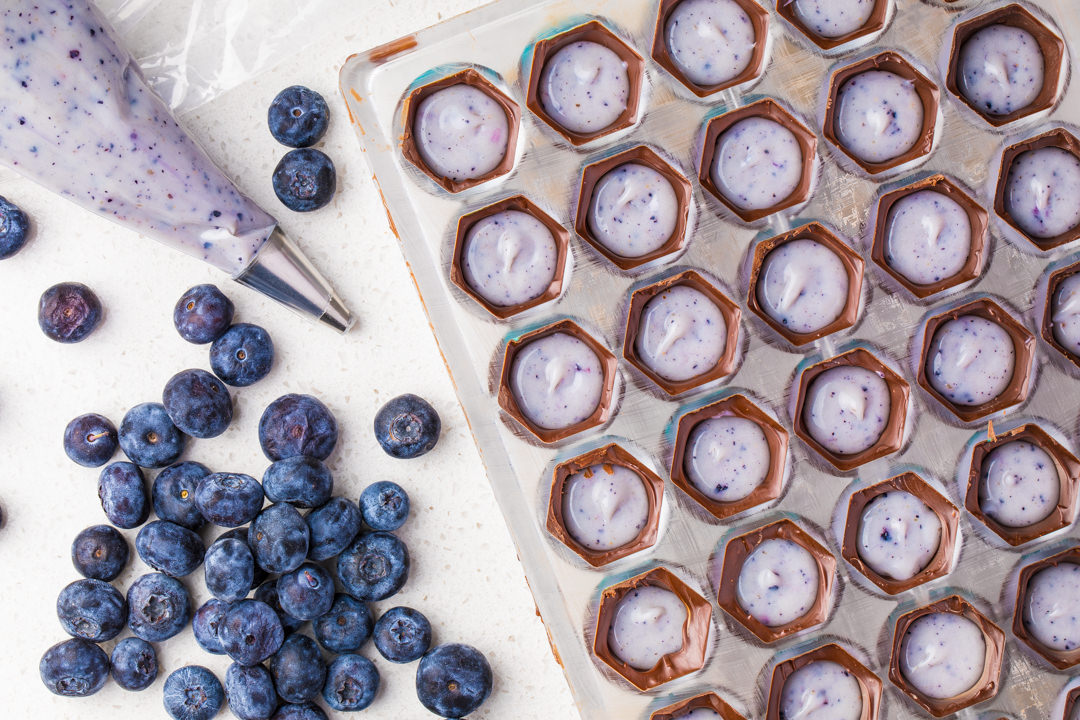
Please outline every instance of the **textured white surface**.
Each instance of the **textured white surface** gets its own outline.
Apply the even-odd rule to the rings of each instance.
[[[386,478],[401,483],[412,495],[414,512],[401,534],[412,552],[413,571],[402,594],[375,607],[403,604],[421,609],[434,623],[437,642],[467,641],[485,651],[496,673],[495,693],[475,718],[576,718],[563,675],[553,658],[503,522],[408,273],[336,91],[338,69],[346,56],[480,4],[477,0],[398,0],[372,2],[364,22],[324,38],[264,75],[184,118],[184,123],[240,185],[279,217],[360,316],[357,329],[343,338],[299,320],[264,299],[234,285],[205,266],[90,215],[11,174],[0,174],[0,194],[20,204],[36,222],[35,238],[19,255],[0,264],[0,448],[0,501],[6,518],[0,532],[0,626],[5,646],[0,658],[4,718],[162,718],[161,687],[164,676],[183,664],[204,664],[223,676],[229,660],[200,651],[189,630],[158,646],[161,671],[157,684],[140,693],[128,693],[111,684],[91,699],[65,699],[51,695],[38,680],[37,662],[45,648],[65,638],[52,609],[59,590],[78,576],[69,560],[70,539],[85,526],[105,522],[96,494],[96,471],[75,466],[63,453],[60,436],[67,421],[82,412],[102,412],[118,424],[127,407],[158,398],[170,375],[187,367],[208,367],[207,347],[185,344],[172,329],[171,310],[176,298],[193,283],[216,282],[234,298],[240,319],[267,327],[279,352],[272,374],[255,386],[235,391],[236,419],[223,438],[192,442],[185,456],[219,469],[261,474],[267,463],[258,446],[256,428],[262,408],[285,392],[309,392],[322,398],[338,416],[343,435],[330,461],[340,493],[355,498],[367,483]],[[306,217],[285,211],[273,197],[269,174],[284,151],[265,128],[265,108],[279,89],[294,82],[309,85],[327,96],[335,116],[322,147],[337,164],[339,191],[333,205]],[[385,399],[411,391],[429,398],[443,417],[444,433],[435,451],[418,461],[396,461],[381,453],[371,431],[372,416]],[[69,279],[87,283],[99,294],[108,314],[101,328],[81,345],[62,346],[45,339],[36,326],[36,301],[46,286]],[[414,698],[414,665],[392,666],[368,644],[362,652],[375,660],[383,677],[379,697],[364,718],[433,718]],[[147,569],[136,556],[115,584],[122,589]],[[208,597],[199,570],[186,580],[198,605]]]

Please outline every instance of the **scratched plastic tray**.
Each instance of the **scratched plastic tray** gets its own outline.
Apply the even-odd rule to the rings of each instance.
[[[1003,133],[978,119],[945,89],[941,57],[957,18],[997,7],[998,3],[937,3],[897,0],[890,23],[872,47],[897,49],[914,59],[940,88],[943,116],[937,146],[926,163],[887,182],[887,189],[938,171],[965,183],[992,218],[988,265],[976,284],[928,304],[900,291],[871,260],[873,207],[883,184],[847,170],[821,133],[829,69],[869,54],[866,48],[831,57],[813,47],[770,8],[769,54],[763,79],[746,94],[731,90],[697,99],[650,57],[658,0],[503,0],[349,59],[341,73],[341,90],[443,352],[547,629],[583,717],[644,718],[663,705],[712,689],[749,718],[764,718],[772,667],[778,661],[828,640],[840,641],[883,681],[882,719],[928,717],[887,679],[893,622],[900,613],[959,591],[1007,632],[1002,689],[995,698],[960,713],[964,717],[1046,719],[1070,678],[1034,654],[1011,633],[1016,571],[1033,558],[1072,542],[1073,528],[1014,550],[995,538],[963,506],[965,477],[973,443],[986,437],[987,424],[959,424],[916,384],[912,339],[930,310],[986,293],[1002,300],[1037,337],[1042,313],[1038,285],[1048,268],[1067,259],[1070,247],[1039,254],[1006,235],[992,208],[997,154],[1012,135],[1034,134],[1046,124],[1080,122],[1080,91],[1070,86],[1050,117]],[[733,221],[695,179],[706,119],[764,96],[774,97],[797,112],[818,136],[819,181],[810,203],[796,217],[782,213],[753,228]],[[711,385],[670,400],[621,356],[630,292],[652,280],[689,267],[713,276],[742,309],[740,364],[724,385]],[[747,309],[747,252],[758,237],[776,234],[813,218],[838,230],[866,260],[865,306],[855,327],[793,351]],[[728,538],[781,517],[793,517],[826,544],[838,562],[835,605],[825,625],[765,646],[722,610],[716,602],[715,564]],[[669,480],[676,421],[683,411],[740,391],[774,414],[791,434],[789,474],[780,500],[725,521],[715,521]],[[691,234],[685,253],[635,272],[620,272],[572,231],[583,166],[642,142],[658,149],[693,182]],[[526,108],[529,56],[535,39],[591,18],[602,20],[647,59],[640,119],[630,130],[575,149]],[[792,385],[803,366],[863,344],[902,373],[912,388],[911,439],[900,451],[846,473],[835,472],[792,432]],[[607,424],[549,447],[534,440],[499,408],[496,395],[506,342],[530,330],[572,317],[619,358],[614,413]],[[457,194],[445,192],[401,156],[403,102],[410,90],[463,67],[478,67],[522,109],[518,151],[511,174]],[[942,578],[890,598],[877,590],[839,555],[840,523],[851,491],[914,468],[960,509],[961,552],[954,571]],[[712,602],[711,637],[703,670],[642,693],[597,661],[590,650],[600,590],[659,564],[674,569]],[[665,479],[664,520],[656,546],[604,568],[592,569],[544,529],[553,465],[615,439]],[[458,217],[516,194],[524,194],[571,232],[569,271],[560,298],[509,320],[496,320],[450,281],[451,257]],[[998,432],[1037,418],[1072,450],[1080,398],[1076,371],[1041,338],[1037,340],[1034,390],[1024,405],[992,418]],[[1070,1],[1030,3],[1051,18],[1065,38],[1080,37],[1080,13]]]

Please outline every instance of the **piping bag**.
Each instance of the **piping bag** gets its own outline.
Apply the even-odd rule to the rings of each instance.
[[[89,210],[221,269],[240,283],[343,333],[354,319],[338,295],[270,215],[237,188],[178,123],[164,101],[150,88],[129,52],[120,45],[111,27],[90,0],[4,0],[0,19],[0,163]]]

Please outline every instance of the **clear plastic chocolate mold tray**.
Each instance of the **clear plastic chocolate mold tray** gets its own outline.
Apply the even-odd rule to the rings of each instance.
[[[1074,263],[1075,242],[1032,244],[994,206],[1001,160],[1013,145],[1080,121],[1080,90],[1067,82],[1073,58],[1066,43],[1057,99],[1043,112],[996,128],[954,95],[946,83],[956,25],[1010,3],[889,1],[882,28],[824,50],[767,3],[768,32],[760,77],[701,97],[653,58],[656,17],[674,3],[655,0],[503,0],[349,59],[341,73],[341,89],[460,396],[542,616],[583,718],[639,718],[710,691],[719,697],[680,706],[732,708],[747,718],[772,717],[771,681],[790,672],[790,660],[833,643],[882,682],[879,719],[926,718],[939,704],[915,701],[889,677],[896,624],[927,605],[967,608],[1005,632],[1001,676],[960,717],[1041,720],[1074,704],[1069,693],[1070,670],[1060,670],[1012,631],[1020,570],[1074,545],[1079,366],[1040,331],[1052,275]],[[768,97],[816,135],[817,166],[808,203],[744,222],[701,185],[699,162],[710,120]],[[738,355],[729,374],[672,396],[625,358],[623,348],[633,292],[692,269],[740,307]],[[756,244],[814,221],[861,257],[864,268],[856,322],[808,343],[792,343],[751,311],[747,301]],[[1017,320],[1034,340],[1030,377],[1018,401],[965,422],[920,384],[917,359],[927,321],[968,302],[987,298]],[[548,530],[549,497],[560,464],[613,443],[665,481],[655,540],[648,536],[638,551],[596,567]],[[974,258],[964,267],[979,274],[934,294],[905,288],[874,259],[875,214],[882,195],[939,174],[974,200],[990,217],[983,258]],[[466,70],[517,107],[512,167],[497,168],[491,179],[451,193],[402,154],[408,99],[414,91]],[[703,668],[658,685],[637,673],[618,673],[592,651],[604,591],[658,567],[707,600],[711,611]],[[499,393],[504,354],[518,337],[568,319],[615,358],[607,403],[578,433],[546,443],[508,413]],[[919,156],[897,167],[866,169],[836,148],[823,129],[832,74],[887,50],[936,87],[939,114]],[[520,195],[570,234],[562,275],[539,304],[500,318],[462,289],[454,265],[460,218]],[[641,93],[634,113],[615,122],[621,129],[591,139],[566,137],[530,109],[530,73],[536,42],[591,22],[641,58]],[[692,191],[681,238],[643,264],[614,262],[574,229],[586,167],[642,145],[687,180]],[[767,643],[720,606],[724,559],[734,541],[786,519],[836,560],[818,623]],[[786,458],[758,505],[735,513],[713,512],[671,480],[681,417],[733,396],[744,396],[722,407],[754,405],[786,432]],[[911,471],[937,493],[934,509],[949,521],[950,549],[922,580],[891,595],[844,559],[845,520],[853,494]],[[866,359],[900,379],[893,396],[907,407],[906,423],[860,466],[843,470],[804,440],[793,419],[802,372],[838,356]],[[1067,504],[1043,534],[1016,546],[967,510],[970,465],[979,445],[1029,423],[1063,448]],[[1080,14],[1070,1],[1021,3],[1060,38],[1080,37]]]

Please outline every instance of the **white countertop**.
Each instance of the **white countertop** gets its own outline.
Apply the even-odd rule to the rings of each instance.
[[[0,193],[27,210],[36,234],[21,254],[0,263],[0,458],[0,502],[6,518],[0,532],[0,620],[5,646],[0,655],[4,718],[162,718],[161,686],[167,674],[185,664],[204,664],[222,677],[230,661],[199,650],[190,629],[159,645],[159,681],[141,693],[128,693],[112,683],[90,699],[65,699],[50,694],[39,680],[37,665],[44,649],[66,638],[52,609],[59,590],[79,576],[70,563],[70,541],[85,526],[106,522],[96,495],[97,471],[76,466],[64,454],[60,438],[67,422],[82,412],[101,412],[118,425],[127,407],[160,399],[162,386],[177,370],[208,366],[207,346],[190,345],[178,337],[171,322],[172,306],[186,287],[214,281],[234,299],[239,319],[267,327],[278,351],[273,372],[256,386],[235,390],[236,419],[222,438],[191,442],[185,456],[215,468],[260,476],[268,463],[259,449],[256,426],[263,407],[286,392],[314,393],[336,413],[342,436],[329,464],[336,477],[336,492],[355,499],[369,482],[391,478],[411,494],[414,512],[400,534],[411,550],[413,571],[402,593],[374,608],[408,605],[423,611],[434,624],[436,642],[467,642],[483,650],[495,670],[495,692],[474,719],[577,718],[563,675],[553,656],[458,402],[337,91],[337,72],[346,56],[479,5],[478,0],[381,0],[371,3],[363,24],[342,29],[184,118],[184,124],[241,186],[277,216],[360,317],[357,327],[345,337],[306,323],[205,266],[90,214],[10,173],[0,171]],[[266,108],[277,91],[290,84],[305,84],[325,94],[334,115],[322,147],[338,166],[338,193],[331,207],[306,215],[291,213],[278,204],[270,185],[271,171],[285,150],[272,139],[265,124]],[[375,411],[386,400],[405,391],[428,397],[443,418],[443,434],[435,451],[415,461],[393,461],[378,448],[371,427]],[[42,290],[61,281],[82,281],[98,292],[107,312],[101,328],[81,344],[66,346],[49,341],[36,326],[36,305]],[[361,652],[375,661],[383,678],[380,693],[364,718],[434,718],[415,700],[414,665],[396,666],[383,660],[369,642]],[[126,531],[134,557],[115,585],[124,591],[134,577],[149,571],[134,552],[135,531]],[[208,598],[200,570],[185,580],[197,606]],[[222,530],[204,532],[210,540]]]

